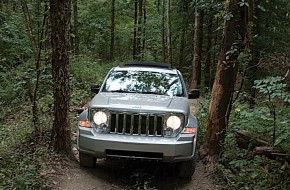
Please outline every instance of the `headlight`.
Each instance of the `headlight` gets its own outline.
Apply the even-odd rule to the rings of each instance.
[[[93,116],[93,121],[94,121],[96,125],[106,124],[108,120],[108,117],[106,113],[102,111],[100,111],[96,112]]]
[[[182,127],[184,124],[184,116],[185,115],[176,113],[172,113],[165,116],[164,129],[164,136],[171,137],[175,136],[179,133],[182,128]]]
[[[181,119],[177,116],[174,115],[169,117],[168,118],[166,122],[166,126],[172,128],[174,130],[178,129],[181,125]]]
[[[91,110],[90,119],[91,123],[94,127],[97,133],[109,133],[110,131],[109,127],[110,113],[106,110],[93,110],[95,109]]]

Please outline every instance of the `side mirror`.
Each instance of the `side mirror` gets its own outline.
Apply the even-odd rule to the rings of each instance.
[[[188,99],[195,99],[199,98],[200,94],[199,90],[197,89],[192,89],[188,94]]]
[[[93,92],[97,94],[98,93],[100,89],[100,85],[98,84],[92,84],[91,87],[91,92]]]

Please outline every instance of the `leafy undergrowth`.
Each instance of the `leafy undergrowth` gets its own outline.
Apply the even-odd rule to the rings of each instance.
[[[42,69],[40,80],[37,105],[39,113],[39,122],[37,127],[40,132],[36,133],[32,124],[31,105],[29,98],[29,86],[34,90],[35,82],[35,71],[31,68],[32,62],[28,62],[14,67],[0,67],[5,72],[0,72],[0,144],[0,189],[51,189],[54,182],[53,180],[63,168],[63,159],[49,149],[50,135],[50,131],[52,124],[53,101],[51,77],[51,69],[50,65],[45,65]],[[120,65],[118,61],[108,64],[101,64],[87,56],[83,57],[79,56],[71,59],[70,70],[71,98],[71,111],[75,108],[83,105],[82,100],[85,104],[93,95],[90,91],[90,84],[95,83],[101,83],[106,74],[113,66]],[[72,131],[76,125],[75,114],[70,112]]]
[[[246,130],[253,134],[257,134],[261,136],[268,137],[272,140],[273,138],[273,120],[271,117],[271,111],[266,107],[257,107],[254,109],[249,109],[245,106],[237,104],[232,114],[230,126],[224,147],[224,152],[220,160],[218,167],[218,174],[229,189],[290,189],[290,172],[288,162],[282,158],[269,158],[264,155],[254,155],[252,145],[251,143],[247,150],[238,148],[235,137],[235,131],[242,130]],[[288,108],[280,108],[279,113],[276,119],[276,129],[275,140],[272,144],[272,146],[279,147],[284,153],[290,153],[290,137],[289,139],[290,130],[287,124],[289,121],[289,117],[285,116],[289,114]]]
[[[62,160],[59,156],[48,149],[49,139],[49,132],[44,132],[40,137],[38,133],[27,133],[23,140],[19,140],[19,142],[14,143],[14,145],[8,148],[10,149],[1,150],[0,173],[0,189],[51,189],[53,182],[53,178],[62,167]],[[15,133],[19,132],[16,129],[14,132]]]
[[[290,130],[289,126],[290,120],[289,114],[290,112],[290,108],[281,106],[276,103],[276,115],[274,120],[273,112],[267,105],[261,102],[253,109],[249,109],[247,104],[239,102],[236,102],[233,106],[226,138],[224,144],[224,150],[217,166],[217,176],[222,186],[226,189],[240,189],[244,190],[251,189],[290,189],[290,170],[287,162],[282,158],[269,158],[263,155],[254,155],[252,143],[247,150],[239,148],[236,142],[235,132],[239,130],[245,130],[252,134],[256,134],[270,139],[274,139],[272,146],[278,147],[285,153],[290,154]],[[200,140],[203,139],[206,128],[209,100],[205,100],[197,107],[199,108],[197,114],[200,126],[199,135]],[[273,132],[275,126],[275,134]],[[274,134],[276,138],[272,138]]]

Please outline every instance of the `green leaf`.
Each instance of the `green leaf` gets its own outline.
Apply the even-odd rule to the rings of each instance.
[[[258,5],[258,8],[264,12],[266,12],[266,10],[262,5]]]
[[[228,14],[227,12],[224,16],[224,18],[225,20],[229,20],[235,16],[230,12]]]

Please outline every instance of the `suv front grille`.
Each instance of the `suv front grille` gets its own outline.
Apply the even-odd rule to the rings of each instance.
[[[122,134],[135,135],[156,136],[163,136],[163,116],[161,115],[139,114],[133,113],[111,113],[110,126],[110,133]]]

